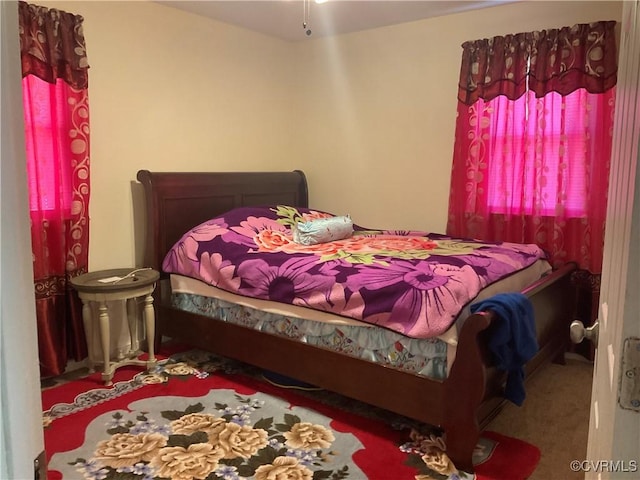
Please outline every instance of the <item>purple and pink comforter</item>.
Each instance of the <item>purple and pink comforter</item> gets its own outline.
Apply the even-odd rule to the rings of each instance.
[[[442,235],[415,231],[371,230],[354,225],[354,234],[349,238],[308,246],[293,242],[292,227],[301,222],[333,216],[324,212],[287,206],[268,207],[241,207],[205,222],[186,233],[169,252],[163,262],[163,271],[190,277],[236,294],[306,307],[352,318],[385,327],[413,338],[437,337],[450,327],[463,307],[475,298],[481,289],[530,265],[545,255],[538,246],[529,244],[489,243],[456,239]]]

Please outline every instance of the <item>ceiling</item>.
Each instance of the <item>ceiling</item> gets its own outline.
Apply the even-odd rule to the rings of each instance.
[[[324,4],[311,0],[158,0],[158,3],[272,36],[288,41],[301,41],[307,38],[314,38],[353,32],[451,14],[513,2],[518,0],[475,1],[469,0],[458,1],[402,0],[326,0]],[[306,20],[306,29],[303,25]]]

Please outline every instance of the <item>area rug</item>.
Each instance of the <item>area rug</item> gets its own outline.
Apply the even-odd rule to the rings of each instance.
[[[484,432],[474,454],[475,474],[458,471],[447,457],[445,440],[434,429],[328,392],[297,388],[282,388],[264,380],[261,371],[196,349],[162,359],[154,369],[144,372],[134,367],[122,367],[115,373],[113,387],[102,387],[98,373],[43,390],[45,446],[48,463],[48,479],[143,480],[161,479],[184,480],[281,479],[310,480],[333,479],[426,480],[431,479],[524,480],[533,472],[541,455],[534,445],[492,432]]]

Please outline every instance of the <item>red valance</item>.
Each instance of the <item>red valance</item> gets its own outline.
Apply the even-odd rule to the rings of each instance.
[[[19,27],[22,70],[23,77],[32,74],[49,83],[55,84],[59,77],[75,89],[86,89],[88,85],[88,63],[83,32],[83,17],[55,9],[29,4],[20,0],[19,5]]]
[[[562,95],[566,95],[580,88],[584,88],[590,93],[603,93],[617,84],[617,61],[615,31],[616,21],[602,21],[589,24],[580,24],[560,29],[545,30],[533,33],[534,38],[530,70],[529,89],[535,92],[537,97],[541,97],[550,92],[556,92]]]
[[[466,105],[471,105],[479,99],[488,101],[502,94],[513,101],[523,95],[527,89],[541,97],[552,91],[565,95],[583,87],[591,93],[602,93],[615,85],[617,80],[617,61],[615,31],[616,21],[601,21],[588,24],[578,24],[568,27],[482,39],[463,43],[463,52],[459,83],[458,99]]]

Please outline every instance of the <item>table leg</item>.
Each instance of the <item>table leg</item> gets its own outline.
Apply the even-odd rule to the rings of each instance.
[[[82,315],[87,345],[88,361],[89,373],[93,373],[95,370],[95,366],[93,360],[94,355],[93,348],[93,325],[91,311],[91,306],[90,301],[82,298]]]
[[[100,333],[103,356],[104,366],[102,378],[106,385],[111,385],[113,381],[111,381],[113,374],[110,363],[110,326],[107,305],[105,301],[99,302],[99,321]]]
[[[155,365],[156,361],[154,353],[155,329],[155,315],[153,303],[154,300],[152,295],[145,296],[144,317],[147,340],[149,358],[147,363],[148,367]]]
[[[127,315],[129,331],[130,339],[130,347],[128,357],[133,357],[137,349],[137,344],[138,340],[137,329],[138,318],[137,303],[135,298],[131,298],[126,300],[127,306]]]

